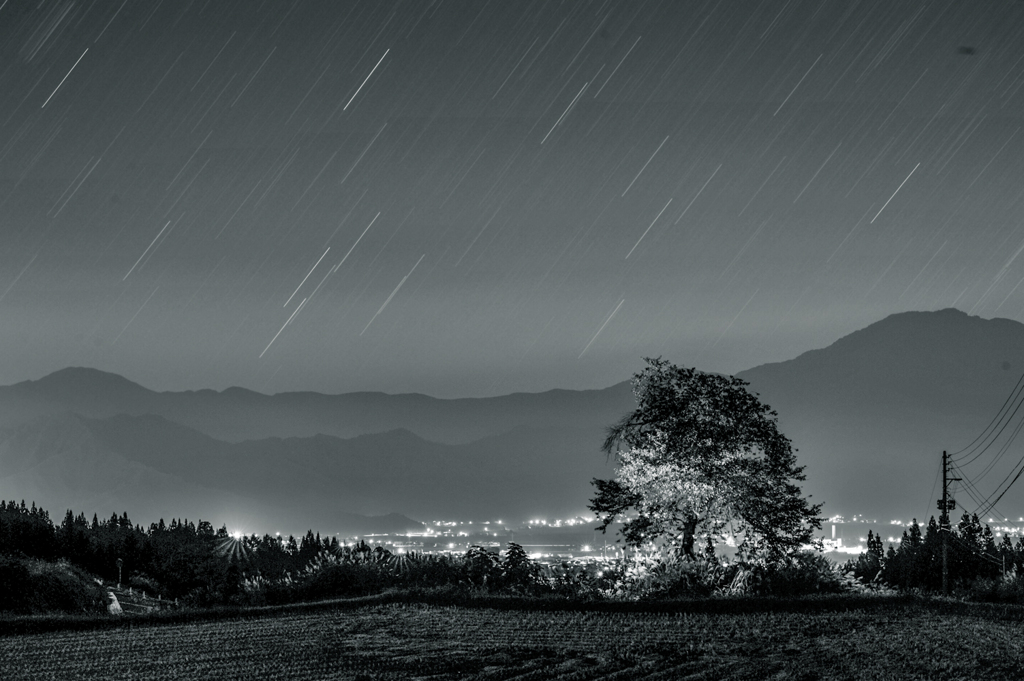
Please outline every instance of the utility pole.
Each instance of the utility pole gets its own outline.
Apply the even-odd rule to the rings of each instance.
[[[949,497],[948,484],[954,481],[960,481],[961,478],[949,478],[949,465],[947,453],[944,449],[942,456],[942,499],[938,500],[938,507],[941,511],[939,527],[942,538],[942,589],[944,597],[948,595],[948,537],[951,530],[948,512],[955,508],[955,500]]]

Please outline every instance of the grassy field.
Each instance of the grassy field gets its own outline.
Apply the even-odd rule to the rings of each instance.
[[[269,610],[254,616],[242,613],[192,622],[125,620],[115,626],[81,623],[69,630],[0,636],[0,677],[12,679],[519,679],[1024,679],[1024,612],[1021,608],[899,598],[852,599],[839,597],[810,603],[753,601],[723,608],[726,612],[709,613],[701,604],[663,606],[659,611],[503,609],[400,602]]]

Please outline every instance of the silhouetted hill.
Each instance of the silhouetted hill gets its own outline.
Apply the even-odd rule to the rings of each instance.
[[[216,457],[218,449],[232,447],[176,425],[154,421],[160,417],[145,417],[140,424],[106,424],[68,413],[46,416],[0,431],[0,498],[33,500],[58,520],[66,509],[107,517],[127,511],[134,522],[146,525],[161,518],[202,519],[243,531],[279,531],[298,534],[310,528],[341,532],[344,536],[421,528],[421,524],[396,514],[372,518],[324,504],[315,508],[301,497],[285,499],[280,495],[255,495],[243,486],[231,483],[203,463],[201,456]],[[148,436],[137,432],[136,425],[149,432]],[[156,466],[154,451],[162,454]]]
[[[466,443],[520,427],[557,427],[566,424],[602,428],[633,406],[629,382],[601,390],[553,390],[541,393],[521,393],[489,398],[440,399],[418,394],[389,395],[384,393],[366,392],[331,395],[303,391],[266,395],[239,388],[155,393],[122,377],[93,369],[68,368],[36,380],[0,387],[0,426],[18,423],[29,417],[70,411],[92,418],[106,418],[121,414],[137,415],[154,414],[222,440],[234,442],[271,437],[291,437],[324,434],[347,438],[369,433],[406,429],[430,441],[451,444]]]
[[[954,309],[896,314],[842,338],[826,348],[807,352],[790,361],[763,365],[738,374],[778,412],[780,428],[795,443],[809,480],[804,488],[826,502],[825,513],[862,514],[905,518],[915,514],[922,520],[937,512],[933,489],[942,450],[957,451],[972,441],[996,414],[1024,370],[1024,324],[1005,319],[984,320]],[[999,466],[977,486],[986,493],[1002,478]],[[1009,511],[1022,505],[1023,487],[999,506]],[[1005,458],[1018,461],[1024,450],[1023,441]],[[971,499],[962,493],[959,501],[971,508]]]
[[[294,503],[326,517],[336,510],[373,515],[395,511],[421,519],[525,517],[532,515],[562,515],[585,510],[592,476],[610,474],[602,454],[595,455],[600,437],[587,438],[571,428],[554,432],[524,428],[466,445],[447,445],[429,442],[403,429],[345,439],[323,435],[301,438],[270,438],[228,444],[153,415],[138,417],[121,415],[103,420],[82,420],[95,439],[110,451],[159,472],[281,506]]]
[[[303,510],[288,517],[333,517],[334,513],[382,514],[400,512],[420,518],[530,517],[584,512],[591,492],[590,478],[611,473],[599,448],[604,428],[633,406],[628,382],[605,390],[579,391],[556,390],[535,394],[516,394],[494,398],[443,400],[421,395],[287,393],[269,396],[238,388],[156,393],[116,375],[92,369],[69,368],[36,380],[0,388],[0,425],[13,430],[57,414],[78,413],[98,446],[83,439],[82,463],[99,454],[119,456],[150,473],[272,504],[276,508],[290,507]],[[146,513],[178,515],[173,511],[160,511],[140,497],[136,505]],[[12,487],[0,472],[0,495]],[[49,499],[41,479],[34,489]],[[142,484],[119,489],[142,489]],[[96,488],[95,480],[82,488]]]
[[[156,393],[120,377],[89,369],[66,369],[38,380],[0,388],[0,496],[47,499],[88,512],[88,502],[114,511],[155,508],[158,503],[184,509],[201,508],[201,499],[226,500],[257,513],[326,520],[310,524],[329,532],[326,521],[341,523],[347,514],[375,515],[396,512],[422,520],[446,518],[519,518],[582,513],[592,493],[591,477],[608,477],[613,469],[599,449],[606,427],[635,406],[627,382],[593,392],[563,390],[480,399],[442,400],[420,395],[286,393],[270,396],[241,389]],[[942,450],[956,451],[966,446],[990,421],[1024,370],[1024,325],[1005,319],[986,320],[954,310],[899,313],[789,361],[756,367],[738,374],[778,412],[781,430],[793,441],[808,477],[804,490],[825,503],[824,513],[924,519],[935,512],[933,487]],[[988,493],[1024,451],[1023,442],[976,485]],[[1013,513],[1024,499],[1024,489],[1009,494],[999,508]],[[159,511],[184,517],[191,511]]]

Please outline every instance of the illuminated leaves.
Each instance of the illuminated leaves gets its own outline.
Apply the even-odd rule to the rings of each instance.
[[[664,540],[691,556],[697,535],[717,540],[727,525],[744,536],[741,548],[776,559],[811,541],[811,530],[820,525],[817,506],[808,506],[794,482],[804,479],[789,440],[777,430],[775,413],[745,389],[746,383],[740,379],[676,367],[661,359],[647,359],[648,366],[632,379],[637,408],[610,428],[603,449],[618,458],[616,481],[595,481],[599,492],[590,507],[602,519],[602,527],[634,510],[635,516],[627,516],[623,533],[628,543],[635,545]]]

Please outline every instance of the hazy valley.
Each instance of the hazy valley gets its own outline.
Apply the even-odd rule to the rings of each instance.
[[[421,395],[286,393],[268,396],[242,389],[156,393],[115,374],[70,367],[39,379],[0,388],[0,498],[33,500],[55,513],[67,508],[104,517],[125,511],[144,525],[163,517],[202,518],[257,532],[302,532],[308,527],[345,534],[405,530],[434,519],[506,519],[513,522],[533,517],[567,517],[585,514],[593,477],[611,477],[614,468],[599,449],[606,427],[634,406],[628,382],[593,391],[561,390],[487,398],[444,400]],[[1024,324],[1002,319],[986,320],[951,310],[896,314],[829,345],[781,363],[764,365],[738,373],[779,415],[780,429],[791,439],[806,470],[805,491],[824,503],[824,515],[872,514],[880,519],[933,515],[932,489],[941,451],[963,448],[987,425],[1024,371]],[[981,482],[995,484],[1016,458],[1012,454]],[[1012,491],[1000,507],[1017,508]],[[685,366],[686,357],[667,358]]]

